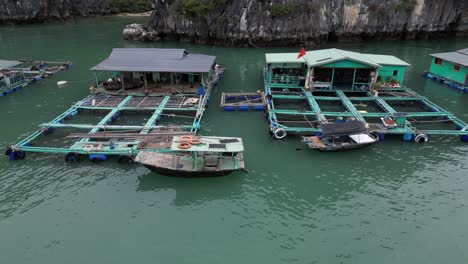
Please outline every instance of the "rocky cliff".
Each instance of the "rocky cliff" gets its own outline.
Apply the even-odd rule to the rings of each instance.
[[[108,8],[106,0],[0,0],[0,22],[33,22],[54,19],[61,19],[73,16],[85,16],[93,14],[106,14],[113,11]]]
[[[0,0],[0,23],[40,22],[50,20],[60,20],[78,16],[101,15],[105,15],[123,12],[128,12],[135,13],[149,11],[151,7],[152,0]]]
[[[124,31],[124,37],[128,39],[151,41],[165,39],[175,39],[185,41],[234,45],[308,45],[319,44],[330,40],[351,39],[410,38],[423,38],[440,35],[455,34],[466,34],[468,30],[468,0],[154,0],[154,10],[150,20],[146,25],[129,25]]]

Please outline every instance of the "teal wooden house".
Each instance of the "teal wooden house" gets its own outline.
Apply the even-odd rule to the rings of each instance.
[[[425,73],[425,76],[435,81],[439,81],[453,88],[466,92],[468,92],[468,48],[453,52],[441,53],[433,54],[429,54],[432,58],[431,65],[429,71]]]
[[[266,54],[266,60],[267,66],[266,73],[267,81],[271,83],[282,84],[286,87],[292,84],[297,84],[312,90],[351,90],[349,91],[367,90],[374,83],[388,84],[388,86],[399,86],[403,83],[406,69],[410,65],[397,57],[389,55],[365,54],[337,49],[325,49],[306,52],[305,56],[298,58],[297,53],[274,53]]]

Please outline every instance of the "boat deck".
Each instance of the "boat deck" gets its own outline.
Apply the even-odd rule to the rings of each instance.
[[[230,170],[244,168],[244,163],[242,155],[240,153],[240,158],[236,165],[236,158],[226,157],[220,157],[216,155],[209,154],[200,156],[197,160],[195,164],[192,155],[175,155],[163,153],[149,152],[142,152],[137,156],[136,161],[145,165],[177,170],[190,171],[211,171]]]

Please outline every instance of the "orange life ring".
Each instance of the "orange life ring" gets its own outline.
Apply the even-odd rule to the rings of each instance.
[[[189,149],[191,146],[192,145],[188,142],[181,142],[183,143],[179,143],[178,146],[179,149]]]
[[[181,142],[186,142],[191,143],[189,142],[193,141],[193,137],[189,135],[183,135],[185,136],[180,136],[179,139]]]
[[[202,141],[199,139],[193,139],[190,143],[193,145],[198,145],[202,144]]]

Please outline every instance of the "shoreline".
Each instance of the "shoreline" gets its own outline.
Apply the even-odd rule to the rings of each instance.
[[[153,11],[145,11],[147,12],[134,13],[130,13],[126,12],[113,14],[110,16],[127,17],[147,17],[151,16],[151,15]]]

